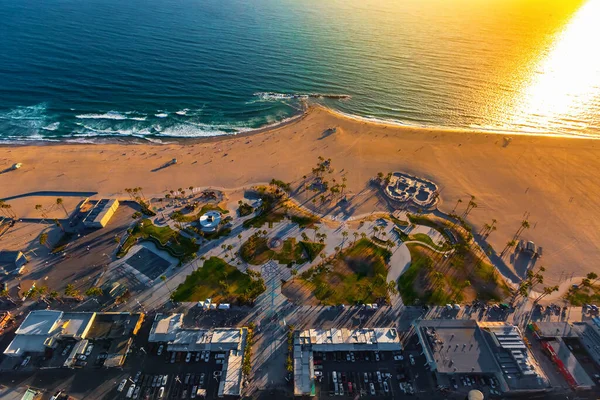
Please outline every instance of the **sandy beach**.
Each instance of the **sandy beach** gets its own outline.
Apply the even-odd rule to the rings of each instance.
[[[440,210],[451,211],[459,197],[465,202],[457,208],[461,213],[471,195],[475,195],[478,206],[467,218],[477,230],[495,218],[499,229],[488,237],[495,250],[499,253],[527,214],[532,227],[523,234],[524,238],[544,247],[544,256],[537,264],[547,266],[547,283],[558,282],[561,277],[581,276],[590,271],[599,271],[595,261],[600,257],[600,213],[596,205],[600,192],[600,144],[598,140],[420,129],[372,123],[349,118],[320,107],[311,107],[304,117],[272,129],[253,134],[206,140],[181,141],[173,144],[61,144],[0,147],[0,170],[17,162],[24,163],[21,169],[0,174],[1,197],[6,198],[41,191],[97,192],[99,196],[128,197],[123,188],[141,186],[146,196],[162,196],[170,189],[206,186],[235,188],[268,181],[275,178],[298,184],[317,162],[317,156],[331,158],[334,168],[345,176],[352,203],[351,214],[356,215],[385,209],[367,184],[378,172],[403,171],[435,181],[441,189]],[[34,215],[30,201],[8,200],[19,216]],[[161,165],[176,157],[179,164],[160,169]],[[327,129],[334,127],[336,133],[326,134]]]

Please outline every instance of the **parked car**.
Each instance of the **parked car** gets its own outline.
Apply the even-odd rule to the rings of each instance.
[[[141,371],[138,371],[134,377],[133,379],[134,383],[137,383],[141,375]]]
[[[165,346],[161,344],[158,349],[157,351],[157,355],[160,356],[162,354],[164,347]]]
[[[163,375],[162,380],[162,386],[166,386],[167,384],[168,379],[168,375]]]
[[[364,382],[367,383],[368,383],[369,379],[368,380],[368,375],[365,371],[364,376]]]
[[[132,398],[135,399],[137,399],[139,396],[141,389],[141,387],[140,386],[136,386],[135,390],[134,390]]]
[[[355,362],[355,356],[353,352],[351,352],[350,355],[351,362]]]
[[[187,352],[185,360],[186,363],[189,363],[191,360],[191,356],[192,356],[191,352]]]
[[[191,373],[187,373],[185,376],[184,380],[184,384],[187,384],[185,385],[189,384]]]
[[[197,386],[193,386],[190,394],[190,398],[195,398],[196,396],[197,390]]]
[[[382,377],[380,371],[376,371],[377,379],[377,380],[380,384],[382,381]]]
[[[86,348],[85,355],[88,356],[89,356],[93,350],[94,346],[95,345],[91,344]]]
[[[195,362],[199,362],[201,354],[200,352],[196,352],[195,357]]]
[[[380,360],[380,356],[378,352],[375,352],[375,359],[378,363]]]
[[[61,354],[63,355],[61,356],[66,356],[68,354],[72,347],[72,345],[68,344],[70,345],[67,345]]]
[[[370,392],[372,396],[375,396],[376,392],[375,393],[375,388],[373,383],[370,383]]]
[[[176,359],[176,352],[173,352],[171,356],[170,364],[171,363],[175,363]]]
[[[122,392],[124,389],[127,383],[127,379],[123,379],[120,383],[117,388],[117,392]]]
[[[384,389],[385,393],[388,393],[389,391],[389,387],[387,381],[384,381],[383,384]]]
[[[411,365],[413,365],[414,367],[415,363],[415,360],[413,355],[411,355],[413,354],[409,355],[409,357]]]
[[[205,351],[204,354],[204,361],[207,362],[209,361],[210,353],[209,351]]]
[[[126,394],[126,398],[131,398],[133,395],[133,393],[135,389],[135,385],[131,385],[128,390]]]
[[[205,373],[201,373],[199,382],[199,386],[202,387],[204,384],[205,377]]]
[[[332,374],[332,378],[334,385],[337,384],[337,375],[335,371],[333,371]]]
[[[26,367],[30,361],[31,360],[31,356],[28,356],[22,361],[21,366],[22,367]]]
[[[159,391],[158,392],[157,398],[162,398],[164,394],[164,389],[165,391],[164,387],[160,387]]]

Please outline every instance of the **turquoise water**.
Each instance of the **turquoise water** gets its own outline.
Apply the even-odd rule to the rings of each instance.
[[[46,140],[88,141],[101,137],[137,137],[151,140],[231,134],[271,124],[300,113],[302,95],[317,94],[312,100],[345,113],[411,125],[587,135],[600,135],[600,63],[587,46],[585,52],[571,49],[560,53],[560,45],[578,35],[594,35],[599,15],[598,1],[476,0],[345,0],[129,0],[0,0],[0,139],[15,141]],[[337,99],[317,95],[345,95]]]

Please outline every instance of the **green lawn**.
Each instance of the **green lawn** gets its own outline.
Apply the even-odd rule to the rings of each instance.
[[[301,264],[307,261],[307,258],[312,261],[325,246],[319,243],[306,242],[302,241],[298,244],[295,238],[288,238],[283,241],[281,249],[276,252],[268,247],[268,238],[258,235],[253,235],[241,246],[240,253],[240,257],[245,261],[254,265],[260,265],[265,263],[272,258],[282,264]]]
[[[411,264],[398,280],[398,289],[404,303],[408,305],[417,304],[428,304],[441,305],[458,302],[465,300],[465,296],[486,301],[490,300],[499,301],[509,294],[507,285],[497,274],[494,267],[485,263],[474,265],[471,260],[468,265],[464,259],[472,260],[472,254],[462,257],[443,259],[437,254],[417,243],[406,244],[411,254]]]
[[[190,260],[198,250],[199,246],[192,240],[173,230],[169,226],[162,227],[158,227],[152,224],[151,220],[144,219],[133,228],[132,233],[128,237],[117,254],[118,257],[123,257],[128,251],[138,240],[149,240],[153,242],[160,248],[168,252],[172,255],[178,258],[183,262]]]
[[[565,295],[565,299],[573,306],[581,306],[584,304],[592,304],[600,302],[600,286],[596,285],[591,287],[580,287],[576,289],[570,289],[568,293]]]
[[[389,219],[393,222],[398,226],[401,227],[405,227],[409,225],[409,222],[407,221],[401,220],[397,218],[390,214]]]
[[[306,216],[292,215],[290,220],[294,223],[298,224],[300,228],[306,228],[311,227],[315,224],[319,222],[319,218],[314,216]]]
[[[303,273],[300,278],[311,290],[314,296],[323,304],[327,305],[371,303],[388,299],[387,272],[387,263],[391,255],[389,251],[375,244],[367,239],[361,239],[353,245],[340,253],[330,265],[326,266],[315,267]]]
[[[212,257],[204,262],[203,266],[187,276],[185,281],[172,293],[173,300],[181,302],[202,301],[208,298],[217,303],[228,303],[251,304],[266,288],[263,279],[256,273],[249,271],[249,274],[243,273],[223,260],[217,257]]]
[[[261,193],[262,204],[260,208],[257,209],[257,215],[243,222],[243,226],[246,228],[254,227],[255,228],[261,228],[267,222],[270,226],[275,222],[280,222],[285,218],[287,210],[281,203],[280,198],[273,194],[267,193]]]
[[[420,233],[415,233],[417,234],[410,235],[407,240],[419,241],[424,243],[439,251],[443,251],[450,250],[451,246],[446,242],[444,242],[442,246],[440,246],[434,243],[432,239],[426,234]]]

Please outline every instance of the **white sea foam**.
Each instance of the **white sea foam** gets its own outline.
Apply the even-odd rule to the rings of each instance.
[[[143,116],[133,116],[133,117],[126,115],[114,111],[110,111],[102,114],[82,114],[74,116],[79,119],[98,119],[119,120],[126,120],[145,121],[147,117]],[[124,114],[132,114],[130,112]]]
[[[176,111],[176,114],[179,115],[183,116],[186,115],[189,110],[190,109],[185,108],[187,109],[179,110],[181,111]]]
[[[44,130],[49,131],[53,131],[57,130],[60,126],[60,122],[55,122],[41,128]]]
[[[161,118],[165,118],[168,117],[168,113],[158,113],[154,115],[156,116],[155,117]]]

